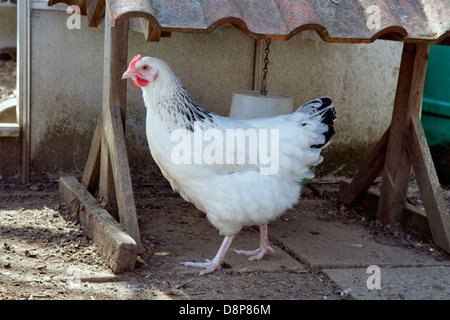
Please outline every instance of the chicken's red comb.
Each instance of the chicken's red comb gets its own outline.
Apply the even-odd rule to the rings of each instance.
[[[134,68],[135,65],[138,61],[142,59],[142,56],[140,55],[136,55],[138,56],[134,57],[129,66],[129,68]]]

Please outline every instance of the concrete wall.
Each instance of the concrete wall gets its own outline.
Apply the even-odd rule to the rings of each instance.
[[[17,20],[17,6],[5,6],[0,4],[0,49],[7,47],[16,47]]]
[[[387,127],[391,116],[402,45],[394,42],[380,41],[370,45],[338,44],[324,43],[315,32],[304,32],[285,42],[272,42],[268,79],[268,90],[292,94],[297,106],[309,100],[325,95],[332,97],[339,114],[332,146],[327,151],[321,174],[341,174],[351,172],[363,160]],[[61,12],[34,10],[31,17],[32,39],[31,152],[32,166],[31,170],[34,175],[58,176],[62,172],[82,173],[101,106],[103,66],[103,26],[88,29],[86,18],[82,18],[81,30],[69,30],[66,26],[67,13]],[[129,31],[129,59],[138,54],[155,56],[166,60],[178,74],[199,105],[223,115],[228,115],[232,94],[235,90],[252,89],[253,77],[254,41],[233,28],[222,27],[209,34],[172,34],[172,38],[162,38],[159,43],[146,43],[142,34]],[[145,113],[140,90],[128,80],[127,143],[131,169],[134,177],[143,176],[147,179],[160,179],[159,171],[150,159],[145,134]]]
[[[86,18],[82,19],[81,30],[70,30],[66,28],[67,13],[36,10],[32,15],[32,62],[33,68],[32,77],[31,118],[32,142],[31,146],[32,172],[37,175],[72,171],[79,172],[83,170],[102,102],[103,56],[103,41],[104,27],[88,28]],[[197,35],[173,34],[172,38],[163,39],[158,43],[147,43],[141,33],[129,31],[129,60],[138,53],[158,57],[168,61],[176,71],[199,104],[224,115],[228,113],[232,92],[242,88],[250,88],[253,80],[253,41],[234,29],[222,28],[209,35]],[[154,166],[149,154],[145,133],[145,109],[143,104],[141,90],[128,81],[127,137],[126,135],[131,170],[137,175],[141,173],[160,178],[159,169]]]
[[[324,151],[325,161],[318,169],[317,173],[338,174],[347,174],[355,171],[372,150],[373,145],[377,142],[389,125],[391,119],[403,43],[379,40],[370,44],[346,44],[324,43],[315,31],[305,31],[285,42],[272,42],[271,46],[269,71],[267,83],[270,90],[290,93],[294,98],[294,105],[299,106],[305,102],[321,96],[328,96],[332,98],[338,113],[338,119],[335,125],[337,134],[333,137],[332,144]]]

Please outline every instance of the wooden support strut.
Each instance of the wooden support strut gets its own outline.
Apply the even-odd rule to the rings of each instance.
[[[425,44],[413,44],[405,43],[403,49],[396,94],[387,148],[386,158],[384,163],[383,180],[380,192],[380,200],[377,213],[377,219],[384,224],[389,224],[395,228],[400,227],[403,223],[403,210],[406,200],[411,169],[411,163],[407,151],[407,138],[409,131],[410,120],[412,116],[420,117],[423,88],[426,70],[429,49],[429,45]]]
[[[421,122],[419,117],[413,116],[410,122],[407,147],[409,156],[411,160],[414,171],[427,216],[429,225],[433,238],[434,242],[446,251],[450,253],[450,214],[448,211],[431,155],[422,126]]]
[[[434,241],[446,251],[450,253],[450,219],[431,157],[420,122],[422,95],[429,49],[429,45],[417,43],[404,43],[393,113],[390,127],[379,141],[369,158],[349,184],[341,183],[339,199],[346,204],[353,204],[365,193],[382,170],[383,176],[377,213],[377,220],[394,228],[402,227],[405,221],[404,212],[411,167],[413,167],[422,197],[424,202],[430,228]]]
[[[87,14],[89,25],[89,27],[97,27],[100,23],[104,16],[105,12],[106,0],[91,0],[87,2]]]
[[[121,79],[123,70],[127,69],[128,20],[117,24],[113,29],[110,23],[108,11],[105,15],[104,83],[103,90],[103,105],[94,134],[83,177],[81,187],[92,194],[99,188],[99,199],[106,212],[120,220],[120,225],[135,243],[136,251],[138,255],[142,250],[131,178],[128,161],[125,139],[126,93],[126,82]],[[110,224],[101,230],[113,230],[109,219],[99,219],[97,215],[92,215],[92,219],[97,219],[97,224]],[[69,189],[68,185],[61,185],[61,192],[67,194]],[[107,255],[119,248],[110,248],[104,251]],[[101,237],[93,237],[94,241],[101,241]],[[134,265],[134,261],[122,265],[129,266]],[[110,245],[117,245],[115,241],[110,241]],[[82,206],[78,206],[75,210],[81,210]],[[74,194],[82,194],[81,191]],[[133,258],[128,255],[129,260]]]
[[[61,196],[68,205],[69,209],[74,211],[75,215],[83,226],[83,229],[97,246],[102,257],[114,273],[120,273],[134,270],[137,253],[137,247],[135,242],[128,233],[124,232],[123,229],[116,220],[112,218],[108,211],[98,206],[96,199],[79,183],[75,177],[61,177],[59,185]]]
[[[366,193],[374,181],[379,175],[383,168],[386,155],[387,143],[389,136],[390,129],[389,127],[376,145],[374,149],[365,163],[360,169],[348,186],[346,182],[341,182],[340,192],[339,195],[340,201],[350,205],[355,203],[361,199]]]

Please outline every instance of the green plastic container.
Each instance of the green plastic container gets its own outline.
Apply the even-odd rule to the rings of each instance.
[[[430,50],[425,81],[422,108],[422,123],[426,137],[440,181],[445,184],[450,184],[450,46],[431,45]]]

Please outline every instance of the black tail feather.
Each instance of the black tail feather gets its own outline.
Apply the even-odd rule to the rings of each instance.
[[[335,109],[330,98],[326,97],[323,97],[312,101],[306,104],[299,108],[303,112],[309,113],[312,117],[310,118],[321,117],[321,123],[328,125],[328,131],[324,132],[325,140],[326,141],[322,144],[311,145],[312,148],[322,148],[330,141],[331,137],[335,134],[334,123],[337,117],[337,114]]]

